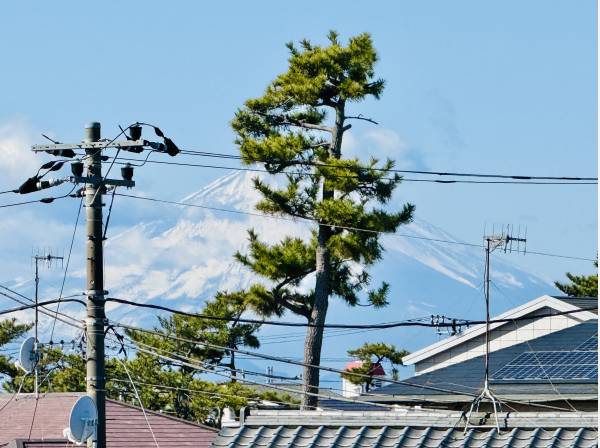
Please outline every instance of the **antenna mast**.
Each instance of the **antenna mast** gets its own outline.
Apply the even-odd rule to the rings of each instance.
[[[34,365],[35,378],[34,381],[34,389],[36,400],[39,396],[39,381],[38,374],[39,368],[38,364],[40,359],[39,354],[39,342],[38,335],[39,313],[38,309],[39,293],[39,261],[45,262],[47,267],[51,268],[54,261],[60,260],[62,264],[63,256],[55,256],[51,254],[49,250],[42,253],[43,254],[36,253],[33,257],[35,264],[35,321],[34,326],[35,330],[34,353],[35,360]]]
[[[497,412],[500,408],[500,402],[494,395],[489,387],[489,366],[490,344],[490,254],[496,249],[503,246],[504,252],[526,252],[526,237],[521,238],[521,229],[519,225],[518,237],[510,234],[514,230],[514,226],[507,225],[505,230],[502,226],[500,234],[495,233],[495,226],[491,235],[484,235],[485,264],[484,277],[484,290],[486,309],[485,338],[484,373],[484,381],[482,391],[473,401],[466,417],[466,422],[464,432],[467,431],[473,411],[478,411],[480,405],[483,400],[488,400],[492,403],[495,419],[496,427],[499,433],[500,431]],[[513,248],[513,242],[516,242],[516,248]],[[521,243],[525,244],[521,250]]]

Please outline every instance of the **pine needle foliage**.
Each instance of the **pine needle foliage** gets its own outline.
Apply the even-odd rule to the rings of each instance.
[[[564,275],[570,280],[570,283],[563,283],[556,281],[554,284],[558,289],[568,296],[575,297],[598,297],[598,274],[586,275],[575,275],[568,272]],[[595,264],[597,270],[598,264],[596,261]]]
[[[342,141],[353,119],[372,121],[359,115],[347,115],[347,107],[370,97],[379,99],[386,83],[375,76],[374,66],[378,58],[370,35],[366,33],[351,37],[344,46],[337,33],[331,31],[326,46],[315,45],[308,40],[287,44],[290,53],[288,69],[273,80],[261,97],[248,100],[236,113],[232,124],[243,161],[248,165],[260,164],[271,174],[286,172],[285,185],[275,185],[262,178],[254,178],[254,187],[263,197],[255,207],[264,213],[310,219],[318,223],[309,239],[288,237],[275,244],[266,244],[253,230],[249,231],[249,251],[236,254],[237,260],[267,281],[244,290],[248,303],[263,316],[282,315],[286,310],[304,317],[312,324],[320,325],[325,322],[329,298],[335,296],[351,306],[361,304],[361,297],[365,296],[368,305],[379,307],[386,305],[389,286],[385,283],[373,289],[367,268],[382,258],[383,249],[378,232],[391,232],[412,220],[414,205],[406,203],[397,213],[385,208],[402,177],[385,172],[395,166],[393,160],[343,158]],[[314,327],[307,331],[304,361],[309,364],[319,364],[323,333],[322,328]],[[307,367],[304,372],[305,392],[314,393],[318,392],[319,370]],[[316,407],[316,396],[304,395],[303,407],[310,408]],[[301,288],[304,281],[314,278],[314,288]],[[367,228],[370,232],[354,230]]]

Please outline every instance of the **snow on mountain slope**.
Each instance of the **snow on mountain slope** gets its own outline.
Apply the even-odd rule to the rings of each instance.
[[[106,246],[106,259],[111,261],[106,267],[107,284],[113,295],[136,300],[175,304],[183,309],[198,309],[205,298],[212,297],[217,290],[232,290],[249,285],[253,280],[252,275],[233,260],[233,253],[246,247],[247,229],[254,228],[263,239],[274,242],[286,235],[307,235],[309,223],[186,207],[180,207],[163,214],[164,205],[157,208],[156,214],[163,217],[147,223],[142,223],[110,239]],[[400,228],[397,235],[388,235],[383,239],[386,250],[384,259],[373,271],[377,281],[385,280],[391,283],[393,296],[397,298],[391,310],[422,294],[404,298],[403,290],[419,291],[419,285],[432,292],[424,302],[433,304],[436,313],[445,314],[443,295],[468,296],[481,296],[483,250],[478,248],[445,243],[438,240],[457,241],[454,237],[435,226],[417,218],[412,224]],[[218,179],[204,188],[183,198],[183,202],[216,208],[252,212],[259,196],[252,186],[252,174],[238,172]],[[493,257],[492,278],[498,287],[520,299],[531,298],[550,289],[548,282],[513,266],[513,260],[503,257]],[[454,303],[451,311],[455,314],[462,309]],[[419,276],[407,276],[404,272],[418,272]],[[444,285],[444,289],[435,289],[436,285]],[[380,312],[374,312],[369,314],[381,316]]]

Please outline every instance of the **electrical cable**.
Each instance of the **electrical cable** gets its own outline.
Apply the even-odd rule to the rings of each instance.
[[[417,322],[410,320],[376,324],[315,324],[307,322],[296,322],[278,321],[240,318],[235,319],[219,316],[214,316],[184,311],[173,308],[160,305],[141,303],[123,299],[108,297],[104,301],[118,303],[137,307],[155,309],[168,312],[179,315],[199,318],[207,320],[224,321],[229,322],[234,320],[241,323],[290,327],[315,328],[363,329],[387,329],[401,327],[409,327],[414,326],[423,327],[442,328],[460,325],[465,326],[485,324],[486,320],[472,320],[462,319],[456,322],[444,322],[440,323],[424,322]],[[546,314],[541,314],[534,317],[528,316],[524,316],[516,318],[503,318],[490,320],[490,323],[503,323],[507,322],[536,319],[534,318],[578,313],[596,310],[597,307],[581,308],[577,310],[562,311]]]
[[[135,394],[145,419],[147,425],[149,429],[155,444],[157,448],[160,448],[157,440],[153,430],[148,419],[145,409],[139,394],[135,385],[128,370],[126,365],[120,358],[116,357],[117,361],[122,365],[127,376],[132,385]]]
[[[25,299],[30,303],[33,304],[32,308],[36,307],[35,306],[35,301],[0,284],[0,287],[8,291]],[[40,312],[52,318],[54,318],[53,314],[57,314],[54,311],[45,307],[40,305]],[[27,305],[27,303],[21,300],[11,296],[1,291],[0,290],[0,295],[8,298],[20,304]],[[79,325],[66,320],[61,317],[57,319],[68,325],[74,326],[78,328],[83,328]],[[60,315],[66,318],[70,319],[79,323],[81,321],[77,319],[65,314],[61,312]],[[75,295],[67,296],[62,298],[56,299],[56,304],[60,300],[73,297],[81,296],[83,294],[73,294]]]
[[[76,184],[67,194],[60,196],[42,198],[37,200],[24,201],[15,203],[8,204],[4,204],[0,205],[0,208],[4,208],[17,206],[29,204],[38,202],[47,204],[55,201],[61,199],[65,198],[71,195],[76,188]]]
[[[134,383],[140,386],[152,387],[159,389],[182,391],[192,393],[217,397],[242,398],[249,400],[260,400],[260,397],[246,397],[242,395],[230,394],[219,392],[204,391],[202,390],[171,386],[149,383],[135,380]],[[272,400],[268,399],[267,401],[286,406],[297,406],[297,403]],[[131,381],[114,378],[108,378],[107,381],[110,382],[129,383]]]
[[[84,198],[83,195],[80,201],[73,231],[72,235],[69,249],[64,273],[59,294],[59,299],[62,297],[67,276],[73,247],[79,220],[82,208]],[[53,321],[50,338],[52,340],[55,329],[56,322],[56,318],[58,314],[60,307],[60,302],[58,302],[56,309],[55,319]]]
[[[129,330],[137,331],[177,341],[199,345],[219,350],[229,351],[255,357],[309,368],[313,368],[339,374],[347,373],[345,370],[324,366],[315,365],[280,357],[239,349],[234,349],[217,345],[211,343],[183,338],[165,334],[154,330],[148,330],[124,324],[111,320],[110,323],[115,327],[123,328]],[[452,394],[462,394],[476,397],[476,394],[472,394],[465,392],[459,392],[442,388],[422,385],[400,380],[396,380],[389,378],[383,378],[382,381],[388,383],[404,385],[418,388],[422,388]],[[371,376],[363,374],[357,373],[353,375],[360,377],[369,378]],[[507,321],[524,320],[519,318],[507,319]],[[136,344],[147,345],[137,341],[132,341]],[[541,316],[535,316],[535,320]]]
[[[114,202],[115,194],[117,189],[116,185],[113,189],[111,196],[111,199],[108,211],[107,217],[104,228],[102,239],[103,243],[106,239],[106,236],[111,215]]]
[[[0,315],[4,315],[9,314],[16,312],[35,308],[57,303],[61,302],[74,302],[86,306],[86,304],[83,300],[75,299],[61,298],[63,299],[55,299],[43,301],[38,302],[38,304],[22,305],[24,306],[4,310],[0,310]],[[52,317],[52,309],[46,314]],[[76,326],[72,323],[68,323],[69,325]],[[78,326],[76,328],[83,328]]]
[[[300,216],[293,218],[289,218],[281,216],[236,210],[177,201],[173,201],[149,197],[132,195],[123,193],[117,193],[118,196],[158,203],[189,207],[236,214],[260,217],[264,218],[294,222],[302,221],[309,222],[315,222],[321,225],[333,228],[392,236],[393,237],[408,238],[466,246],[471,247],[483,248],[484,245],[450,240],[424,237],[406,234],[386,232],[349,226],[339,225],[324,223],[312,218]],[[536,255],[557,257],[583,261],[596,261],[596,259],[589,258],[532,251],[527,250],[527,253]]]
[[[6,401],[2,407],[0,407],[0,413],[13,401],[16,396],[20,393],[23,386],[26,378],[30,373],[31,372],[27,372],[22,376],[21,381],[16,392],[13,393],[10,398]]]
[[[317,398],[335,399],[340,401],[344,401],[356,403],[364,405],[366,401],[353,400],[342,397],[322,396],[324,395],[275,386],[271,384],[264,384],[249,380],[238,378],[238,381],[256,385],[286,392],[304,395],[317,396]],[[168,357],[152,351],[129,345],[130,348],[176,363],[212,374],[230,379],[230,377],[207,368]],[[476,397],[476,394],[466,392],[450,390],[443,388],[411,383],[399,380],[387,379],[382,379],[382,381],[397,384],[404,384],[412,387],[437,391],[455,395],[463,395]],[[567,409],[535,403],[526,402],[510,399],[502,399],[512,403],[523,404],[552,409],[567,411]],[[332,371],[336,373],[346,373],[344,371],[323,366],[313,366],[321,370]],[[156,350],[166,351],[137,341],[133,341],[129,338],[127,338],[136,344],[152,348]],[[390,408],[386,405],[369,401],[368,404],[379,407]],[[368,377],[368,375],[360,374],[356,373],[355,376]],[[279,361],[282,362],[290,362],[288,361]]]
[[[331,399],[332,397],[323,395],[318,393],[300,391],[267,383],[265,384],[243,378],[236,378],[241,383],[245,383],[290,393],[314,396],[320,398]],[[179,360],[154,352],[138,347],[136,349],[142,352],[159,357],[165,360],[183,365],[201,371],[230,379],[228,375],[213,371],[207,368],[194,364]],[[335,399],[356,404],[360,404],[364,405],[364,402],[344,397],[335,397]],[[387,409],[390,407],[378,403],[372,403],[373,406],[380,407]]]
[[[564,398],[560,391],[556,387],[540,361],[535,351],[532,347],[528,339],[525,340],[525,341],[529,349],[536,361],[549,383],[554,393],[570,407],[574,412],[578,410],[572,405],[568,399]],[[503,296],[508,299],[512,301],[495,283],[492,279],[490,282],[495,289]],[[519,328],[516,322],[513,323],[516,332]]]
[[[550,185],[597,185],[597,182],[588,182],[580,181],[576,182],[560,181],[530,181],[526,180],[518,181],[508,181],[510,180],[498,181],[470,180],[446,180],[413,178],[407,178],[403,177],[400,181],[405,182],[436,183],[441,184],[495,184]],[[154,164],[189,167],[194,167],[244,172],[252,172],[287,175],[294,175],[310,177],[320,177],[317,174],[294,171],[271,172],[265,169],[201,164],[188,163],[184,162],[159,161],[149,160],[146,158],[139,166],[143,166],[147,163]],[[358,178],[359,174],[351,175],[346,175],[338,174],[334,175],[328,174],[326,178]],[[140,162],[141,159],[121,157],[114,156],[113,163],[117,160],[122,160],[128,162]],[[379,180],[385,180],[394,181],[394,178],[384,177]],[[116,164],[125,165],[128,163],[120,162]]]
[[[598,181],[598,177],[566,176],[546,176],[524,175],[512,175],[465,172],[450,172],[417,170],[402,170],[393,168],[389,169],[372,167],[342,167],[333,164],[302,162],[293,164],[306,166],[323,167],[341,168],[349,170],[364,171],[370,170],[375,171],[405,174],[417,174],[439,176],[468,177],[494,178],[503,179],[528,180],[554,180],[577,181]],[[277,160],[257,159],[244,158],[240,156],[220,153],[198,151],[182,149],[181,154],[230,159],[239,160],[246,160],[256,163],[270,163],[277,162]]]

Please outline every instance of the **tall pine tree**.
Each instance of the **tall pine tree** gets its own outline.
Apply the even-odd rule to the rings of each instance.
[[[379,99],[384,87],[384,81],[375,77],[374,66],[378,58],[370,35],[365,33],[351,38],[344,46],[335,32],[329,32],[329,45],[322,47],[303,39],[298,47],[291,43],[287,45],[290,53],[288,70],[270,83],[262,97],[248,100],[236,114],[232,123],[244,164],[261,164],[270,174],[285,173],[287,181],[284,186],[275,186],[257,178],[254,183],[262,198],[256,209],[269,214],[306,218],[316,221],[316,227],[310,239],[288,238],[272,246],[263,242],[251,230],[249,254],[236,254],[239,261],[267,280],[266,284],[256,284],[247,291],[247,300],[263,315],[280,315],[286,310],[304,317],[312,326],[307,329],[304,353],[304,362],[313,366],[320,363],[323,332],[330,296],[338,297],[351,306],[359,304],[361,291],[369,287],[370,277],[366,269],[382,257],[382,249],[378,232],[394,232],[399,225],[411,222],[414,205],[406,204],[400,212],[389,212],[380,207],[390,199],[401,178],[388,172],[395,164],[391,159],[381,163],[372,157],[367,163],[354,158],[343,158],[342,145],[344,133],[351,128],[350,119],[365,119],[362,115],[348,116],[347,106],[370,97]],[[319,369],[307,366],[304,370],[303,408],[314,408],[317,404]],[[389,285],[385,284],[366,292],[367,301],[376,307],[385,305]],[[307,277],[314,281],[314,288],[309,291],[298,287]]]

